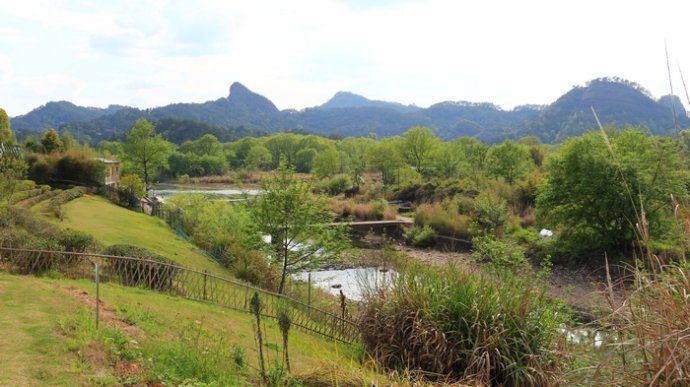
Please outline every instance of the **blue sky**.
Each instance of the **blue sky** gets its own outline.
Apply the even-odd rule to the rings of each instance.
[[[226,96],[231,82],[238,81],[272,100],[281,109],[320,105],[341,89],[368,97],[424,106],[446,100],[491,101],[509,109],[519,104],[548,104],[574,86],[600,76],[620,76],[641,84],[657,97],[669,93],[663,44],[667,41],[672,65],[675,92],[685,98],[678,72],[679,65],[690,82],[690,39],[687,26],[690,5],[681,1],[553,1],[367,0],[143,1],[8,1],[0,10],[0,106],[14,117],[52,100],[68,100],[87,107],[121,104],[145,108],[177,102],[201,102]]]

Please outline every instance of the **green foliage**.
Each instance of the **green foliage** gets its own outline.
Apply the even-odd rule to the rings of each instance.
[[[499,280],[486,276],[481,277],[464,272],[453,266],[441,269],[412,265],[393,280],[394,286],[391,291],[374,295],[367,300],[360,321],[363,342],[369,354],[387,369],[422,371],[431,377],[441,374],[455,380],[470,378],[484,385],[505,385],[538,386],[556,383],[565,363],[562,352],[556,350],[561,334],[559,330],[568,317],[544,295],[544,287],[534,278],[521,278],[505,272]]]
[[[4,109],[0,108],[0,142],[10,146],[15,145],[16,139],[10,127],[10,122],[9,117]]]
[[[0,207],[7,205],[8,207],[12,201],[13,196],[17,190],[19,182],[24,176],[27,169],[27,165],[25,161],[18,158],[8,152],[0,155]]]
[[[513,242],[497,239],[491,236],[479,236],[472,239],[472,243],[473,249],[472,256],[479,261],[486,262],[499,266],[508,267],[515,267],[525,265],[527,262],[523,250]]]
[[[352,183],[348,175],[344,174],[338,174],[329,179],[327,183],[327,190],[329,194],[334,196],[339,194],[352,187]]]
[[[143,119],[136,121],[126,136],[127,140],[124,147],[126,160],[132,163],[135,169],[142,177],[146,185],[148,186],[152,177],[162,168],[167,166],[168,157],[173,150],[173,145],[163,139],[160,135],[155,133],[154,127],[152,123]]]
[[[191,236],[195,244],[209,252],[222,264],[227,267],[233,267],[238,259],[245,258],[250,259],[251,251],[261,246],[262,241],[249,212],[246,206],[242,203],[231,204],[223,201],[213,201],[202,195],[195,194],[191,195],[176,195],[168,199],[165,208],[169,211],[179,211],[185,233]],[[248,274],[246,279],[253,283],[260,283],[260,279]],[[268,274],[257,268],[259,274]]]
[[[366,159],[368,165],[372,168],[381,172],[384,185],[390,185],[399,181],[400,170],[404,167],[404,161],[400,151],[402,147],[402,138],[387,138],[373,144],[369,147]]]
[[[333,148],[330,148],[319,153],[314,156],[312,169],[315,175],[320,178],[331,177],[340,172],[341,168],[340,155],[338,151]]]
[[[53,173],[52,179],[67,182],[71,184],[77,184],[91,186],[97,186],[103,184],[106,174],[106,165],[100,161],[93,158],[93,154],[87,151],[70,151],[63,154],[57,159]]]
[[[314,197],[305,183],[296,179],[293,172],[282,162],[278,169],[271,178],[262,181],[261,186],[264,193],[254,198],[250,203],[250,207],[252,218],[260,231],[272,237],[271,250],[272,259],[278,264],[282,273],[279,288],[280,293],[284,292],[287,276],[293,273],[316,267],[325,262],[337,259],[338,255],[346,246],[347,237],[343,228],[324,226],[333,220],[327,213],[325,203],[321,198]]]
[[[402,154],[408,164],[412,166],[419,174],[423,174],[428,167],[428,164],[433,151],[438,144],[439,140],[432,129],[424,127],[414,127],[407,130],[403,135]]]
[[[415,226],[406,231],[403,235],[406,241],[416,247],[424,248],[433,246],[435,243],[436,232],[428,224],[423,226]]]
[[[125,207],[132,208],[138,208],[140,199],[146,195],[146,186],[143,180],[137,175],[129,174],[121,177],[117,185],[118,197],[118,204]]]
[[[259,145],[255,145],[249,149],[244,164],[248,169],[254,169],[267,170],[272,164],[272,157],[271,153],[265,146]],[[303,161],[298,151],[298,163],[301,159]],[[306,165],[301,163],[303,169],[306,169]],[[309,171],[311,167],[309,164]]]
[[[504,178],[508,184],[512,184],[517,180],[525,176],[529,170],[531,162],[530,155],[524,146],[515,143],[509,140],[490,148],[487,155],[487,161],[491,173],[495,176]]]
[[[451,200],[447,200],[440,203],[426,203],[417,207],[415,221],[416,225],[429,225],[441,235],[459,238],[470,237],[470,228],[471,220],[469,216],[458,212],[457,203]]]
[[[64,144],[60,138],[57,132],[54,128],[49,128],[42,136],[40,140],[43,147],[44,152],[49,154],[55,152],[59,152],[64,150]]]
[[[508,216],[508,209],[507,202],[491,190],[486,190],[481,193],[475,198],[472,213],[473,219],[477,226],[482,230],[484,234],[491,233],[498,235],[502,234],[503,228]]]
[[[662,238],[672,231],[671,224],[665,220],[670,219],[671,209],[669,202],[670,194],[682,199],[686,197],[682,172],[686,165],[677,141],[649,136],[635,129],[616,132],[608,139],[615,158],[611,155],[606,140],[600,133],[592,132],[566,141],[559,156],[552,161],[549,175],[539,190],[537,201],[538,217],[542,219],[542,223],[551,227],[562,227],[561,237],[572,248],[572,252],[609,250],[630,251],[637,237],[634,226],[638,221],[643,209],[648,223],[651,239]]]

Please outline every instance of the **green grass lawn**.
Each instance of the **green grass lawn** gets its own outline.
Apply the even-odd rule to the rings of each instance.
[[[66,351],[63,338],[58,327],[58,320],[71,315],[78,307],[76,300],[71,299],[49,282],[33,277],[21,277],[0,273],[0,360],[0,385],[7,386],[83,385],[82,370],[77,366],[76,357]]]
[[[29,276],[16,276],[0,272],[0,333],[4,339],[0,341],[0,385],[40,386],[45,385],[106,385],[160,381],[175,384],[184,379],[198,380],[209,375],[223,374],[226,378],[221,385],[251,385],[258,381],[258,354],[254,333],[256,320],[248,314],[145,290],[112,284],[101,284],[101,300],[114,311],[117,320],[136,327],[137,333],[122,335],[111,318],[102,322],[100,331],[95,330],[94,313],[72,295],[70,289],[84,290],[91,299],[96,292],[92,281],[40,278]],[[332,385],[368,380],[374,381],[383,377],[361,366],[356,360],[359,352],[356,347],[309,335],[297,329],[291,329],[289,352],[293,375],[306,375]],[[264,354],[267,368],[271,369],[282,360],[282,338],[274,320],[263,319],[262,324],[264,335]],[[124,379],[116,370],[124,361],[138,363],[144,371],[135,378]],[[84,356],[94,348],[104,353],[105,359],[94,363],[95,356]],[[245,365],[239,367],[234,363],[238,355]]]
[[[203,254],[197,247],[179,237],[161,219],[132,211],[126,209],[113,204],[104,198],[88,195],[66,203],[62,207],[65,219],[59,224],[63,227],[70,228],[91,234],[104,245],[127,244],[144,248],[168,258],[183,266],[198,270],[207,270],[211,273],[228,277],[230,272]],[[36,211],[41,211],[41,206],[35,206]]]

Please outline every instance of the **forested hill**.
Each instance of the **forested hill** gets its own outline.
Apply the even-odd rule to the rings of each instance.
[[[639,126],[658,134],[672,133],[676,127],[671,110],[671,96],[666,96],[656,100],[637,84],[617,78],[599,78],[574,88],[548,106],[526,105],[507,111],[492,103],[454,102],[441,102],[425,108],[391,102],[371,100],[349,92],[339,92],[323,105],[298,111],[292,109],[280,111],[270,100],[237,83],[231,85],[229,96],[202,103],[179,103],[146,110],[113,105],[105,109],[80,107],[67,102],[51,102],[24,115],[12,118],[11,125],[21,136],[31,132],[41,132],[50,127],[69,130],[79,135],[80,139],[93,142],[120,137],[130,128],[136,119],[145,118],[158,122],[160,131],[168,130],[168,136],[173,142],[191,139],[203,132],[212,133],[222,139],[231,140],[239,136],[292,130],[313,132],[326,135],[353,136],[366,136],[373,133],[380,137],[399,135],[411,127],[420,125],[431,127],[443,140],[463,136],[472,136],[489,143],[499,142],[503,139],[534,135],[546,142],[558,142],[567,137],[577,135],[596,126],[590,107],[594,107],[603,124],[613,126]],[[688,128],[690,122],[680,102],[676,97],[677,120],[679,128]]]

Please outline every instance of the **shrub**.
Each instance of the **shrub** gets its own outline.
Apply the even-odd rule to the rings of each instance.
[[[68,229],[60,232],[58,238],[57,243],[61,246],[64,251],[68,252],[83,253],[95,246],[96,242],[94,238],[90,235],[76,230]],[[77,264],[84,261],[84,256],[76,254],[65,254],[65,262],[69,265]]]
[[[433,246],[435,242],[436,233],[430,226],[426,225],[422,227],[418,226],[412,227],[404,233],[404,237],[406,241],[414,246],[423,248]]]
[[[405,372],[423,371],[426,375],[459,380],[471,377],[479,385],[506,385],[539,386],[556,384],[565,360],[562,353],[554,350],[562,336],[559,330],[561,324],[566,321],[567,315],[545,296],[542,286],[532,278],[520,278],[507,273],[501,280],[469,274],[453,266],[442,269],[413,265],[395,277],[392,291],[377,294],[367,299],[359,323],[363,342],[368,353],[384,367]]]
[[[468,237],[470,234],[470,225],[471,221],[469,216],[463,214],[459,214],[455,208],[448,208],[448,206],[444,206],[440,203],[434,203],[430,204],[426,203],[417,207],[415,219],[415,224],[420,225],[429,225],[441,235],[456,237]]]
[[[334,196],[339,194],[343,192],[352,186],[352,183],[349,176],[345,174],[338,174],[329,179],[326,186],[329,194]]]
[[[276,291],[280,280],[279,273],[273,267],[268,264],[268,260],[262,255],[256,252],[247,252],[247,254],[242,255],[237,258],[233,266],[233,274],[238,278],[265,289]]]
[[[526,264],[526,259],[524,253],[519,246],[511,242],[496,239],[489,236],[480,236],[472,239],[473,249],[472,256],[479,261],[487,262],[496,265],[501,266],[512,267]]]
[[[122,176],[117,186],[118,196],[118,204],[124,207],[131,208],[138,208],[140,199],[146,195],[146,186],[143,180],[137,175],[130,174]]]
[[[114,245],[107,248],[103,254],[108,255],[136,258],[135,260],[123,259],[114,259],[110,261],[110,265],[108,271],[114,275],[119,276],[122,283],[128,286],[142,286],[152,290],[169,291],[174,289],[173,281],[179,270],[171,260],[142,248],[128,245]]]

